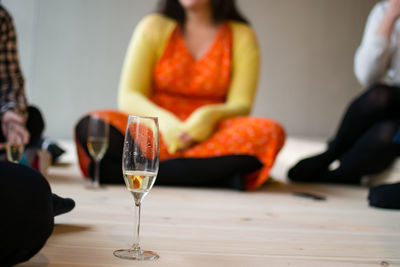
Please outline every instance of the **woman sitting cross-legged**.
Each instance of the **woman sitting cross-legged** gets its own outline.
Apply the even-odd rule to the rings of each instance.
[[[336,134],[329,144],[327,150],[320,154],[300,161],[288,173],[289,178],[295,181],[360,184],[362,176],[379,173],[389,167],[400,154],[400,142],[395,137],[399,135],[400,119],[400,45],[399,41],[400,25],[400,0],[392,0],[378,2],[369,15],[362,42],[355,56],[355,72],[358,79],[368,89],[351,102],[341,122]],[[400,208],[400,184],[391,184],[371,188],[369,197],[370,205],[385,208]],[[329,169],[330,164],[336,160],[340,160],[340,166],[335,169]]]
[[[103,160],[100,173],[103,182],[122,182],[121,165],[122,150],[127,114],[154,116],[159,118],[161,136],[160,153],[160,168],[156,184],[166,185],[230,187],[249,190],[257,188],[266,181],[275,158],[284,144],[285,135],[282,127],[275,121],[264,118],[249,117],[258,81],[259,67],[259,50],[255,35],[247,21],[237,10],[233,0],[166,0],[159,3],[159,12],[145,17],[136,28],[127,52],[121,78],[119,92],[119,107],[121,112],[103,111],[92,112],[89,116],[108,117],[112,127],[110,134],[110,147]],[[86,147],[86,131],[88,116],[79,122],[76,129],[76,136],[81,167],[86,174],[92,170]]]

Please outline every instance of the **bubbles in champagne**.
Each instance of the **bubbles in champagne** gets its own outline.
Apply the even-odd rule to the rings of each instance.
[[[157,175],[158,174],[154,172],[138,171],[124,171],[124,178],[127,188],[133,195],[135,199],[142,199],[151,189],[154,184]]]

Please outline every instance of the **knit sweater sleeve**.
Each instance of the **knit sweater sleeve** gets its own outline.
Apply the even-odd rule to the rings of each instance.
[[[231,25],[233,33],[233,55],[231,81],[226,102],[221,104],[214,104],[201,107],[194,111],[188,119],[181,125],[180,129],[188,133],[194,140],[199,142],[208,138],[213,132],[217,123],[223,119],[236,116],[244,115],[248,115],[251,111],[258,81],[259,69],[259,48],[255,34],[250,27],[245,24],[232,22]]]
[[[159,118],[159,126],[163,139],[167,146],[171,153],[177,149],[178,139],[178,128],[181,123],[179,119],[172,113],[160,107],[149,100],[152,88],[152,74],[153,68],[162,50],[164,49],[170,32],[175,24],[161,15],[153,14],[144,18],[137,26],[130,41],[125,58],[120,79],[118,101],[118,106],[120,110],[131,114],[147,116],[154,116]]]
[[[367,86],[379,81],[384,77],[389,66],[391,57],[390,44],[390,40],[376,33],[378,27],[383,17],[388,4],[384,2],[378,2],[372,10],[368,18],[361,43],[356,52],[354,60],[354,71],[358,80],[363,86]]]

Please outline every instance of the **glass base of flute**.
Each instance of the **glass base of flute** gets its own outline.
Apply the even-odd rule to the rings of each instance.
[[[134,237],[135,239],[134,243],[131,248],[126,249],[122,249],[114,251],[113,254],[117,257],[124,259],[137,260],[154,260],[159,258],[159,255],[152,251],[146,251],[142,250],[139,243],[140,241],[139,237],[140,229],[140,217],[141,205],[141,201],[145,194],[141,193],[138,193],[138,195],[134,195],[135,199],[135,225],[134,227],[136,232]]]
[[[114,256],[124,259],[137,260],[155,260],[159,258],[159,255],[151,251],[144,251],[141,249],[136,250],[133,248],[129,249],[123,249],[114,251]]]

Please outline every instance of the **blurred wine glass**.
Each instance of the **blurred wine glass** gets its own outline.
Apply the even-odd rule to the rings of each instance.
[[[90,154],[94,162],[95,166],[94,176],[92,180],[91,188],[95,189],[100,188],[100,163],[106,152],[108,148],[109,142],[109,126],[108,119],[101,119],[96,116],[91,116],[89,120],[88,127],[87,147]]]

